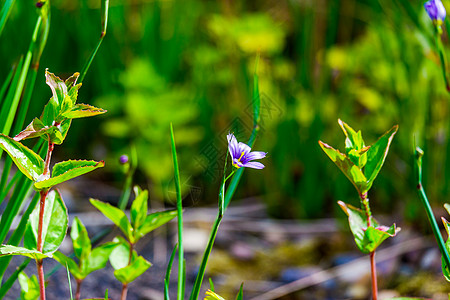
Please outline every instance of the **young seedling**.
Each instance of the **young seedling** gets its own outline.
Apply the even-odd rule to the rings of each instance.
[[[18,279],[21,289],[21,294],[20,299],[23,300],[36,300],[39,296],[39,285],[37,277],[33,275],[29,278],[24,272],[20,272],[22,273],[19,273]]]
[[[101,269],[105,267],[111,253],[118,244],[112,242],[103,244],[96,248],[92,249],[92,245],[85,227],[79,219],[75,217],[72,224],[71,234],[70,235],[72,240],[74,253],[79,262],[77,263],[69,257],[58,251],[53,254],[53,258],[65,267],[67,267],[71,274],[75,277],[77,285],[75,296],[76,300],[80,300],[80,294],[81,284],[88,275],[94,271]]]
[[[117,237],[114,241],[117,245],[111,253],[109,257],[111,264],[115,270],[114,275],[122,284],[121,300],[125,300],[127,296],[128,285],[147,270],[152,264],[138,254],[134,249],[135,244],[143,237],[152,231],[168,222],[177,216],[177,212],[173,210],[147,214],[148,208],[148,191],[135,186],[134,190],[136,197],[132,204],[130,214],[130,221],[124,212],[118,208],[106,203],[91,198],[89,202],[94,206],[116,225],[120,228],[125,237]]]
[[[372,146],[366,146],[362,137],[361,131],[356,132],[348,125],[342,121],[338,120],[340,126],[346,136],[345,143],[345,154],[320,141],[319,142],[322,149],[347,177],[357,190],[361,201],[361,209],[359,209],[340,201],[338,203],[348,217],[349,224],[358,248],[363,253],[370,254],[372,286],[372,296],[374,300],[377,300],[377,283],[375,257],[375,250],[386,238],[395,236],[400,229],[394,224],[389,227],[380,225],[372,215],[369,204],[368,192],[370,189],[384,162],[393,138],[398,129],[397,125],[392,128],[380,138]]]
[[[29,217],[24,238],[24,247],[5,245],[0,246],[0,256],[7,255],[20,255],[29,257],[36,260],[39,282],[41,300],[45,300],[44,272],[42,263],[44,258],[51,257],[61,244],[66,234],[68,223],[67,209],[59,192],[51,188],[61,183],[82,175],[104,166],[104,161],[70,160],[55,164],[51,173],[49,167],[54,146],[62,144],[67,135],[72,119],[88,117],[105,113],[105,110],[84,104],[77,104],[78,91],[82,84],[77,84],[78,72],[64,81],[46,70],[46,82],[52,90],[52,95],[40,118],[36,118],[21,132],[13,138],[0,134],[0,147],[7,152],[20,171],[33,182],[33,186],[40,196],[40,205],[35,208]],[[48,144],[47,152],[45,160],[19,141],[37,137],[44,139]]]

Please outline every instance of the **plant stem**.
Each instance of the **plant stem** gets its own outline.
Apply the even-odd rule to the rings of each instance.
[[[375,251],[374,251],[370,253],[370,255],[371,275],[372,287],[372,294],[373,300],[377,300],[378,296],[377,279],[376,265],[375,258]],[[372,226],[372,217],[370,208],[369,204],[369,200],[367,196],[367,192],[360,194],[361,202],[365,211],[367,219],[367,226],[370,227]]]
[[[128,287],[128,283],[123,283],[121,295],[121,300],[126,300],[127,296]],[[129,260],[128,265],[132,264],[131,263],[133,252],[134,244],[130,242],[129,243],[129,250],[130,248],[129,255]]]
[[[40,191],[40,202],[39,219],[38,228],[37,247],[37,251],[42,253],[43,249],[42,232],[45,205],[45,201],[49,191],[48,189]],[[45,300],[45,283],[43,267],[43,259],[38,259],[36,262],[38,275],[39,279],[40,293],[40,299]],[[54,148],[54,144],[50,141],[50,137],[49,139],[48,148],[46,157],[44,170],[43,175],[49,175],[50,173],[49,168],[52,152]]]
[[[75,296],[75,300],[79,300],[80,298],[80,292],[81,288],[82,280],[78,280],[78,279],[76,280],[77,284],[76,292]]]
[[[374,251],[370,253],[371,275],[372,283],[372,296],[373,300],[377,300],[378,296],[377,279],[376,269],[375,256],[375,251]]]

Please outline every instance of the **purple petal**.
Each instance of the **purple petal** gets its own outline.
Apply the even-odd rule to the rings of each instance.
[[[251,151],[251,149],[247,144],[240,142],[239,143],[239,158],[243,151],[244,152],[244,156],[245,155]]]
[[[442,3],[441,0],[430,0],[424,4],[425,9],[432,20],[439,20],[443,21],[444,20],[446,16],[446,12],[445,8]]]
[[[232,133],[229,133],[227,136],[229,153],[233,159],[235,158],[239,158],[240,156],[239,148],[238,143],[235,137]]]
[[[265,167],[262,163],[256,162],[248,162],[244,164],[243,163],[243,167],[247,167],[257,169],[263,169]]]
[[[253,151],[244,156],[243,159],[244,160],[247,162],[248,161],[256,160],[257,159],[261,159],[265,157],[266,157],[267,153],[265,152],[257,151]]]

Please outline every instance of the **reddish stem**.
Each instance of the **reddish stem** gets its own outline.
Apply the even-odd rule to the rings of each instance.
[[[36,263],[37,269],[39,282],[40,298],[40,300],[44,300],[46,299],[45,294],[45,283],[44,285],[45,280],[44,278],[43,263],[42,265],[43,260],[41,259],[37,260],[36,259]]]
[[[377,300],[378,296],[377,279],[376,269],[375,256],[375,251],[374,251],[370,253],[371,272],[372,286],[372,296],[373,300]]]
[[[75,294],[75,299],[78,300],[80,299],[80,292],[82,281],[83,280],[76,280],[77,284],[76,295]]]

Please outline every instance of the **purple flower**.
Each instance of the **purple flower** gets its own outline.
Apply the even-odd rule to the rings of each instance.
[[[127,155],[121,155],[119,159],[119,161],[121,164],[125,164],[126,163],[130,160],[129,159]]]
[[[237,168],[246,167],[257,169],[262,169],[266,166],[258,162],[251,162],[254,160],[263,158],[268,154],[264,152],[256,151],[251,152],[251,148],[244,143],[240,142],[238,143],[235,137],[232,133],[227,134],[228,145],[228,149],[232,159],[232,165]]]
[[[434,21],[438,20],[442,21],[444,20],[446,16],[446,12],[445,8],[442,3],[441,0],[430,0],[424,4],[424,6],[430,18]]]

